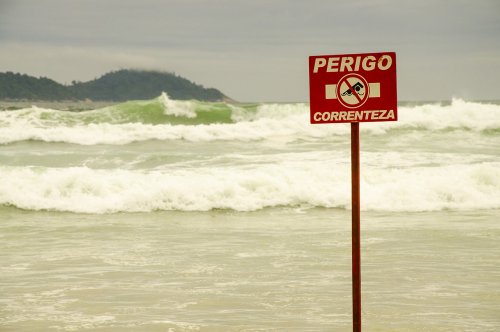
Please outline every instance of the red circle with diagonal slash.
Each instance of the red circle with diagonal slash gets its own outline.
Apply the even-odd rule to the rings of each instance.
[[[339,81],[337,85],[336,90],[337,97],[340,103],[344,106],[348,108],[357,108],[361,106],[368,100],[369,94],[369,85],[367,81],[362,76],[358,74],[351,73],[342,77]]]

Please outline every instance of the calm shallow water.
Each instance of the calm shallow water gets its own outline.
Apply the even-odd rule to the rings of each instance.
[[[2,298],[0,304],[0,325],[3,331],[83,330],[112,331],[349,331],[351,327],[350,211],[334,209],[300,209],[278,208],[245,213],[228,211],[196,212],[166,212],[102,215],[25,211],[3,207],[2,214],[5,218],[0,225],[1,242],[0,247]],[[500,325],[500,268],[500,242],[499,211],[393,213],[367,212],[362,214],[362,257],[363,325],[369,331],[496,331]]]

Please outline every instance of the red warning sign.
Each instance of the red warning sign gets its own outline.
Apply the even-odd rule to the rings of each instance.
[[[314,56],[309,56],[310,96],[310,107],[311,123],[369,122],[380,121],[397,121],[396,53],[392,52],[380,53],[354,54]]]

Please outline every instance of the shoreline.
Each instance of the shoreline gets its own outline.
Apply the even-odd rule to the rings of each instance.
[[[45,108],[58,110],[73,111],[81,111],[97,109],[118,104],[121,102],[113,101],[101,101],[79,100],[69,100],[57,101],[37,100],[0,100],[0,110],[15,110],[27,108],[34,106]]]

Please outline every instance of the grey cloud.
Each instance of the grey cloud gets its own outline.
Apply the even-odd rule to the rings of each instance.
[[[0,4],[0,70],[14,69],[27,72],[36,68],[47,76],[56,76],[60,80],[85,79],[89,74],[125,66],[147,67],[174,70],[206,85],[214,85],[233,97],[242,100],[308,100],[306,56],[316,54],[393,50],[397,52],[400,77],[400,97],[410,99],[446,99],[461,91],[470,91],[473,98],[498,98],[496,90],[474,87],[477,82],[485,80],[484,75],[500,74],[496,59],[500,58],[500,44],[497,40],[500,33],[500,5],[494,0],[463,1],[459,0],[424,1],[368,0],[355,1],[231,0],[212,1],[204,0],[137,1],[133,0],[44,0],[3,0]],[[13,53],[15,49],[29,52],[20,57]]]

